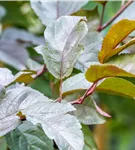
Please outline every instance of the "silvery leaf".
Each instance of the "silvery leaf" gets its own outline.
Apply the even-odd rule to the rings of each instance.
[[[81,127],[76,117],[72,116],[67,114],[62,116],[57,116],[50,118],[46,118],[46,116],[42,115],[34,114],[35,113],[31,114],[26,114],[29,116],[26,118],[34,124],[40,123],[42,126],[42,127],[46,134],[50,139],[54,139],[60,150],[78,150],[83,150],[84,143],[83,139],[83,135],[80,129]]]
[[[31,6],[44,25],[46,25],[46,26],[54,20],[58,19],[59,17],[69,15],[79,10],[84,5],[88,2],[88,0],[78,1],[72,1],[74,0],[69,1],[65,1],[53,0],[54,1],[50,0],[37,0],[35,1],[31,0]]]
[[[67,94],[81,90],[86,90],[93,84],[89,82],[85,79],[85,74],[84,73],[80,73],[78,74],[73,76],[65,80],[62,85],[62,90],[63,94],[66,94],[69,93]]]
[[[11,41],[7,40],[0,40],[0,61],[1,61],[7,64],[12,66],[17,69],[20,70],[26,69],[26,62],[28,58],[29,57],[27,52],[25,48],[15,41],[9,40]]]
[[[23,42],[27,42],[31,44],[37,45],[44,44],[45,42],[43,37],[39,37],[25,30],[16,28],[6,28],[3,32],[1,39],[2,40],[8,40],[12,39],[11,40],[15,41],[19,40]]]
[[[45,31],[45,35],[46,45],[44,46],[39,46],[35,48],[36,51],[43,56],[44,60],[45,63],[47,68],[52,75],[57,78],[64,78],[70,75],[73,69],[73,67],[77,59],[82,52],[84,48],[83,45],[80,44],[80,41],[84,38],[87,33],[87,29],[88,30],[85,22],[83,20],[86,18],[79,17],[63,16],[65,17],[60,17],[58,20],[54,21],[48,25]]]
[[[101,47],[102,38],[100,34],[98,32],[94,31],[90,31],[81,42],[81,43],[84,47],[84,51],[83,52],[80,56],[75,64],[75,68],[76,68],[82,71],[83,72],[85,72],[90,66],[91,65],[95,63],[96,63],[100,62],[98,60],[98,53]]]
[[[105,121],[104,117],[97,111],[92,99],[90,97],[86,98],[84,102],[82,103],[84,104],[79,105],[77,104],[73,106],[76,108],[76,112],[75,110],[73,113],[77,118],[80,122],[80,123],[88,125],[95,124],[103,124]],[[78,97],[82,96],[85,93],[83,92],[76,92],[76,93],[69,95],[64,98],[64,102],[70,102],[75,100],[79,98]]]
[[[6,95],[2,102],[0,106],[0,136],[4,135],[12,130],[18,126],[20,122],[20,118],[16,115],[20,112],[25,115],[27,120],[33,122],[31,123],[36,124],[40,123],[42,126],[44,131],[49,138],[54,139],[60,150],[67,149],[74,150],[78,150],[78,149],[82,150],[84,145],[83,139],[83,135],[80,129],[81,127],[76,117],[66,114],[66,113],[74,111],[76,109],[69,103],[65,104],[56,102],[54,102],[39,92],[28,87],[21,87],[19,88],[7,90]]]
[[[32,81],[33,79],[32,75],[36,73],[35,71],[27,70],[21,71],[19,72],[14,76],[10,70],[6,68],[0,68],[0,84],[3,86],[9,86],[11,83],[15,82],[19,82],[28,83]]]

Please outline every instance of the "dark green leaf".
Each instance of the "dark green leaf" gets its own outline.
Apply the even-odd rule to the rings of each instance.
[[[98,150],[97,146],[94,139],[91,131],[88,126],[84,125],[82,125],[82,130],[84,134],[84,139],[85,145],[83,150]]]
[[[11,150],[53,150],[53,141],[50,140],[45,134],[40,125],[38,125],[34,126],[32,123],[25,121],[24,123],[17,127],[17,128],[6,135],[6,139],[9,147]]]

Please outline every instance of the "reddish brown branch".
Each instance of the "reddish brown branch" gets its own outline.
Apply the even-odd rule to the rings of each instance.
[[[87,90],[83,96],[76,100],[70,103],[73,104],[82,104],[84,102],[85,98],[86,98],[93,93],[96,87],[99,80],[95,82],[94,82],[91,87]]]
[[[100,32],[101,31],[111,24],[125,9],[134,1],[129,1],[124,5],[123,5],[117,13],[106,23],[102,26],[99,26],[97,30],[98,31]]]
[[[101,28],[103,23],[104,15],[106,4],[105,2],[103,5],[101,17],[99,26],[97,30],[99,29],[100,31],[100,27]]]
[[[61,102],[62,98],[62,83],[63,81],[61,77],[60,82],[60,88],[59,86],[60,97],[56,100],[59,102]]]

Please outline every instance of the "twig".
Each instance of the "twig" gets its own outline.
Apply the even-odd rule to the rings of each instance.
[[[85,98],[86,98],[93,93],[96,87],[99,80],[95,82],[94,82],[91,87],[87,90],[83,96],[76,100],[70,103],[73,104],[82,104],[84,102]]]
[[[47,71],[46,66],[45,64],[42,69],[43,70],[40,70],[34,78],[35,79],[41,76]]]
[[[102,26],[103,22],[105,9],[106,3],[103,4],[103,5],[101,17],[99,26],[97,30],[100,30]]]
[[[61,102],[62,98],[62,83],[63,81],[61,77],[60,82],[59,92],[60,90],[60,97],[56,100],[59,102]]]
[[[98,27],[97,31],[99,31],[99,32],[106,28],[108,26],[121,14],[133,1],[129,1],[124,5],[123,5],[117,13],[106,23],[101,27],[100,28]]]

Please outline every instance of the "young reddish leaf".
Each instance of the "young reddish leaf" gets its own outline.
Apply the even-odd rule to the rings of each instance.
[[[135,44],[135,39],[132,40],[122,46],[117,47],[123,40],[124,39],[133,31],[135,30],[135,21],[133,20],[129,20],[125,19],[120,21],[119,22],[112,26],[112,28],[110,29],[108,33],[105,37],[103,41],[102,48],[98,56],[100,62],[102,63],[106,62],[109,58],[120,52],[131,45]]]
[[[93,102],[95,106],[97,111],[102,115],[106,117],[111,117],[111,116],[102,110],[101,109],[96,103],[93,99]]]
[[[90,66],[90,67],[87,71],[85,75],[86,79],[90,82],[94,82],[101,79],[108,77],[135,77],[135,75],[126,71],[127,70],[124,70],[113,65],[105,64],[103,65],[94,65]]]

